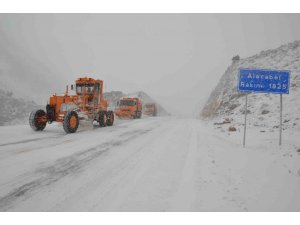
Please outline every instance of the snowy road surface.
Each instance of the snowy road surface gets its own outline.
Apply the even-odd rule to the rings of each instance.
[[[221,132],[208,124],[198,119],[166,118],[144,118],[140,120],[131,120],[117,121],[115,126],[103,128],[92,128],[86,125],[74,134],[66,135],[60,124],[47,126],[43,132],[33,132],[28,125],[0,127],[0,211],[283,211],[300,211],[300,206],[300,156],[296,150],[300,148],[298,138],[292,133],[284,136],[286,144],[281,150],[277,146],[277,134],[267,134],[249,130],[247,149],[241,148],[242,132]]]

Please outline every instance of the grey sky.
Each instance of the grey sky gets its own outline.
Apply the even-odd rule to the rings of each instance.
[[[300,39],[300,14],[294,14],[165,14],[34,14],[19,14],[5,15],[1,14],[0,19],[0,29],[18,48],[49,68],[56,74],[59,80],[53,79],[52,83],[62,90],[67,82],[71,83],[79,76],[88,75],[105,80],[107,91],[114,90],[121,90],[125,92],[133,92],[139,90],[143,90],[151,95],[170,111],[185,115],[191,115],[203,105],[212,90],[230,63],[232,56],[238,54],[243,58],[258,53],[262,50],[278,47],[283,44]],[[49,96],[40,96],[46,100]]]

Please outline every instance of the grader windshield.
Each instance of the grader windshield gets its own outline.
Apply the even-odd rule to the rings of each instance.
[[[95,85],[93,84],[88,83],[84,83],[82,84],[77,84],[76,87],[76,92],[78,95],[85,94],[93,94],[94,92]],[[97,87],[98,86],[100,85],[96,85],[96,92],[98,90],[99,90]]]

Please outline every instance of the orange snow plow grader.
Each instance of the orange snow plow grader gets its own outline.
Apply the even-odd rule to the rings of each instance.
[[[142,114],[142,104],[140,99],[135,97],[133,98],[125,97],[127,98],[121,98],[118,103],[118,107],[115,113],[119,118],[130,118],[134,119],[141,118]]]
[[[148,103],[144,105],[144,109],[143,113],[148,116],[153,116],[153,117],[157,116],[157,108],[155,103]]]
[[[68,85],[65,94],[60,96],[56,95],[51,96],[49,104],[46,107],[46,111],[41,109],[32,111],[29,118],[29,123],[32,129],[36,131],[43,131],[47,123],[51,124],[53,122],[62,122],[65,133],[76,133],[80,120],[94,121],[98,122],[101,127],[112,126],[114,122],[114,111],[108,111],[108,103],[103,97],[103,80],[96,80],[92,78],[84,77],[76,80],[76,84],[71,86],[71,90],[75,90],[76,95],[68,95]]]

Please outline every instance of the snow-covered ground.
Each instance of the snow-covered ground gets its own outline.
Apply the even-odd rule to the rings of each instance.
[[[115,127],[93,128],[87,125],[81,127],[77,133],[66,135],[60,124],[49,125],[43,132],[34,132],[26,125],[0,127],[0,167],[1,171],[0,182],[0,211],[7,211],[300,211],[300,156],[297,151],[300,147],[299,136],[290,129],[283,132],[283,147],[278,148],[278,133],[260,132],[259,128],[248,129],[246,148],[242,148],[242,129],[238,128],[236,132],[228,132],[227,125],[215,126],[201,120],[170,117],[157,117],[138,120],[117,120]]]

